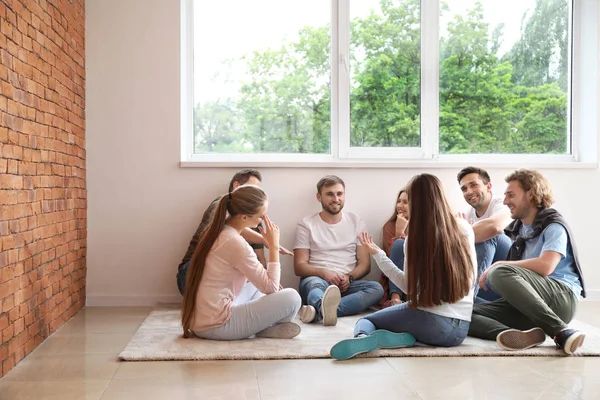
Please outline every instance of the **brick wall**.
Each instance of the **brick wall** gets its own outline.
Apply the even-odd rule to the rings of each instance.
[[[0,0],[0,306],[0,376],[4,375],[54,331],[81,309],[85,303],[86,245],[86,196],[84,19],[84,0]]]

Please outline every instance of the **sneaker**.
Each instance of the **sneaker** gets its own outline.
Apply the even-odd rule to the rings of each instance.
[[[556,344],[557,348],[562,348],[565,353],[569,355],[573,354],[575,351],[581,347],[583,343],[586,335],[582,332],[577,330],[567,328],[561,331],[554,336],[554,340]]]
[[[379,348],[391,348],[412,347],[416,343],[416,339],[412,334],[406,333],[396,333],[385,330],[377,330],[366,336],[360,336],[355,338],[343,340],[334,345],[330,351],[332,358],[339,360],[346,360],[367,352],[373,351]]]
[[[337,310],[339,305],[341,301],[341,293],[338,287],[334,285],[329,285],[324,293],[321,304],[321,313],[323,320],[323,326],[335,326],[337,323]]]
[[[541,328],[537,327],[532,329],[524,331],[513,329],[509,329],[502,332],[497,336],[496,340],[500,347],[506,350],[525,350],[539,345],[545,342],[546,338],[545,332]]]
[[[287,339],[291,339],[297,336],[301,332],[301,328],[298,324],[291,322],[286,322],[273,325],[255,334],[256,337],[265,338]]]
[[[316,316],[316,311],[314,307],[310,305],[306,305],[301,307],[299,314],[300,320],[304,323],[310,323],[314,321]]]
[[[397,333],[386,330],[376,330],[369,335],[376,337],[379,348],[385,348],[390,349],[397,348],[410,347],[414,346],[416,342],[416,338],[412,334],[408,333]]]

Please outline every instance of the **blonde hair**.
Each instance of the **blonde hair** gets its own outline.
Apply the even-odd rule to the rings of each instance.
[[[519,169],[506,177],[505,180],[508,183],[512,181],[518,181],[523,190],[531,192],[535,205],[538,209],[551,207],[554,201],[550,184],[546,178],[542,174],[535,170]]]

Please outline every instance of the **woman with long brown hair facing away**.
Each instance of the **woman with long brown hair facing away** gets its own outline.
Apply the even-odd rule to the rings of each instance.
[[[392,216],[387,220],[383,227],[383,250],[387,256],[393,259],[391,254],[393,245],[395,248],[395,242],[401,239],[403,245],[407,230],[409,214],[409,202],[408,195],[405,188],[402,188],[398,194],[397,199]],[[380,308],[384,308],[402,303],[401,296],[402,292],[396,285],[389,281],[386,275],[382,273],[379,282],[384,289],[384,295],[379,304]],[[403,270],[403,259],[401,265],[396,262],[399,268]]]
[[[292,321],[301,306],[301,298],[294,289],[280,289],[279,236],[279,229],[266,215],[268,204],[266,193],[260,188],[252,185],[243,185],[221,197],[208,226],[201,237],[188,269],[182,309],[183,338],[194,336],[215,340],[238,340],[251,337],[292,338],[300,334],[300,327]],[[252,249],[240,234],[245,229],[258,227],[262,220],[265,228],[259,227],[269,249],[269,259],[266,270]],[[247,280],[258,289],[249,300],[238,298]]]
[[[472,313],[475,281],[477,274],[477,264],[474,243],[474,233],[467,221],[455,217],[448,203],[438,178],[429,174],[422,174],[414,177],[407,187],[409,199],[409,234],[405,242],[405,271],[398,269],[365,231],[358,239],[370,252],[384,274],[407,295],[407,302],[384,309],[360,319],[355,326],[353,339],[344,340],[333,346],[330,353],[334,359],[343,360],[380,348],[410,347],[417,341],[424,344],[447,347],[460,345],[467,335]]]

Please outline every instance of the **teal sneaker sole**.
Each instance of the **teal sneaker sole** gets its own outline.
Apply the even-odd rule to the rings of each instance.
[[[416,338],[412,334],[408,333],[395,333],[390,331],[384,330],[376,330],[369,335],[376,338],[379,348],[388,348],[390,349],[395,348],[410,347],[414,346],[416,342]]]
[[[373,336],[366,336],[343,340],[334,345],[331,349],[330,354],[334,359],[341,360],[346,360],[354,357],[360,354],[369,352],[378,349],[377,339]]]

